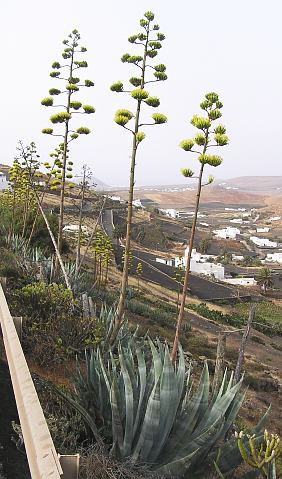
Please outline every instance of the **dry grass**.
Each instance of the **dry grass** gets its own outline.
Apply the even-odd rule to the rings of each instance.
[[[144,467],[139,465],[139,466],[134,465],[129,461],[120,462],[110,456],[106,449],[98,445],[94,445],[84,452],[82,453],[79,478],[82,479],[162,479],[159,475],[150,471]]]

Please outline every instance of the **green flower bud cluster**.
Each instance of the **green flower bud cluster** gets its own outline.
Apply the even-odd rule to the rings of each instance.
[[[158,40],[161,41],[165,40],[166,37],[165,36],[163,33],[158,32],[157,35]]]
[[[194,145],[194,141],[191,139],[186,139],[181,141],[179,146],[184,150],[187,151],[191,151],[191,149],[192,149]]]
[[[86,87],[90,87],[94,86],[94,82],[88,79],[85,80],[85,85]]]
[[[154,13],[150,11],[148,11],[144,13],[144,17],[148,19],[146,20],[153,21],[154,19]]]
[[[147,99],[149,95],[148,92],[143,89],[134,89],[136,90],[132,90],[131,93],[132,98],[133,98],[139,101]]]
[[[88,63],[85,61],[74,61],[74,64],[79,68],[86,68],[88,67]]]
[[[211,125],[211,121],[209,118],[201,117],[197,115],[194,115],[191,120],[191,124],[197,128],[198,129],[205,130],[209,129]]]
[[[128,40],[130,43],[135,43],[138,37],[138,35],[133,35],[129,37]]]
[[[61,67],[61,66],[59,62],[55,62],[52,64],[52,68],[55,69],[60,69]]]
[[[214,177],[211,175],[209,175],[208,178],[208,184],[210,184],[214,182]]]
[[[198,159],[203,165],[207,164],[211,166],[215,167],[219,166],[222,162],[223,161],[221,157],[216,155],[212,155],[202,154],[200,155],[199,155]]]
[[[162,48],[162,46],[160,42],[156,41],[150,41],[148,44],[152,49],[157,50]]]
[[[226,128],[222,125],[217,125],[214,130],[214,133],[217,134],[225,134],[226,132]]]
[[[217,109],[211,109],[208,114],[208,115],[211,120],[215,120],[220,118],[222,116],[221,112]]]
[[[146,55],[150,58],[155,58],[153,57],[157,56],[158,53],[157,50],[153,49],[152,50],[148,50]]]
[[[191,169],[187,168],[182,168],[181,170],[181,174],[185,177],[187,178],[188,176],[189,178],[193,177],[194,173]]]
[[[58,112],[50,117],[50,121],[55,124],[58,123],[62,123],[67,121],[70,120],[71,116],[70,113],[66,112]]]
[[[152,117],[156,125],[157,124],[163,124],[167,122],[167,117],[163,114],[159,113],[156,113],[152,114]]]
[[[70,104],[70,108],[74,109],[75,110],[79,110],[81,108],[82,104],[81,102],[77,101],[71,101]]]
[[[120,109],[116,111],[115,115],[114,120],[117,124],[121,126],[125,126],[133,117],[133,113],[132,113],[128,110],[124,109]]]
[[[158,79],[156,80],[163,81],[167,80],[168,77],[167,77],[166,73],[162,72],[154,72],[154,76]]]
[[[90,134],[91,130],[89,128],[85,127],[80,127],[76,129],[76,132],[79,134],[83,134],[87,135]]]
[[[224,134],[220,134],[218,133],[214,135],[214,138],[218,146],[224,146],[228,144],[229,140],[228,136]]]
[[[60,76],[60,72],[56,71],[52,71],[51,73],[50,71],[50,77],[51,77],[55,78]]]
[[[204,146],[206,142],[206,138],[205,135],[198,133],[200,134],[195,135],[194,140],[195,143],[200,146]]]
[[[53,101],[54,101],[52,97],[47,97],[43,99],[42,98],[41,104],[45,106],[53,106]]]
[[[133,86],[137,87],[141,85],[141,78],[133,77],[132,76],[129,80],[129,81]]]
[[[144,132],[138,131],[140,132],[137,132],[135,136],[136,136],[136,139],[138,143],[139,143],[144,140],[145,136],[146,136]]]
[[[66,86],[66,90],[73,92],[75,91],[79,91],[79,87],[77,85],[73,84],[67,84]]]
[[[75,84],[79,83],[80,79],[81,78],[75,77],[70,77],[69,76],[68,81],[70,84]]]
[[[160,100],[156,97],[151,97],[149,96],[145,101],[145,103],[149,106],[154,107],[154,108],[159,106],[160,104]]]
[[[110,91],[118,92],[122,92],[123,90],[123,83],[120,81],[115,82],[117,83],[112,84],[110,88],[112,90]]]
[[[95,113],[95,108],[93,106],[89,105],[83,105],[82,107],[83,109],[86,114],[90,114]]]
[[[59,95],[61,92],[61,90],[55,88],[51,88],[50,90],[49,88],[49,94],[52,95]]]
[[[43,128],[42,131],[43,134],[48,134],[52,135],[53,133],[53,128]]]
[[[158,64],[160,65],[155,65],[154,68],[156,72],[165,72],[166,70],[166,66],[163,64]]]

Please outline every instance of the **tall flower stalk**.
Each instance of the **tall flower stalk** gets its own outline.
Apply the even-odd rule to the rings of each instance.
[[[198,176],[195,176],[193,171],[189,168],[183,168],[181,171],[184,177],[189,178],[198,178],[197,189],[194,213],[193,221],[189,241],[189,248],[183,284],[181,301],[178,315],[175,335],[172,353],[172,359],[175,363],[178,348],[179,336],[184,316],[185,303],[187,294],[190,272],[191,259],[197,223],[197,219],[199,208],[202,187],[213,182],[213,177],[209,176],[207,182],[204,182],[203,177],[205,166],[218,167],[223,161],[221,157],[209,153],[209,149],[213,147],[221,147],[227,145],[229,140],[226,134],[226,130],[224,126],[220,124],[215,127],[214,122],[219,119],[222,115],[220,110],[223,106],[216,93],[212,92],[206,94],[204,99],[200,104],[201,109],[207,114],[204,116],[194,115],[190,123],[200,132],[195,135],[193,139],[188,139],[181,141],[180,146],[183,150],[197,154],[197,158],[200,164]]]
[[[84,47],[79,46],[80,35],[77,30],[73,30],[66,40],[62,40],[65,47],[62,56],[65,61],[62,66],[60,62],[56,61],[52,64],[53,71],[49,74],[52,78],[63,81],[67,83],[64,89],[51,88],[49,91],[50,96],[43,99],[40,103],[47,107],[56,107],[64,109],[54,114],[50,118],[51,124],[63,124],[63,129],[58,133],[54,133],[53,128],[46,127],[41,131],[45,134],[61,137],[62,141],[58,148],[58,152],[55,164],[55,168],[52,172],[53,178],[53,186],[60,187],[60,203],[59,222],[57,246],[60,253],[62,249],[62,238],[64,215],[65,189],[67,180],[72,179],[72,167],[73,163],[69,160],[69,145],[71,141],[75,140],[82,135],[88,135],[91,130],[87,127],[81,126],[72,130],[72,121],[77,114],[91,114],[95,112],[94,107],[87,104],[83,105],[80,101],[75,100],[74,97],[81,87],[91,87],[95,85],[92,81],[87,79],[82,83],[80,78],[76,76],[76,71],[88,67],[87,61],[78,59],[88,50]],[[54,97],[59,97],[64,96],[64,100],[54,104]]]
[[[133,210],[133,205],[132,207],[134,192],[135,172],[136,158],[138,147],[145,137],[145,133],[139,129],[143,126],[163,124],[167,122],[167,117],[160,113],[156,113],[152,114],[153,122],[143,122],[140,117],[143,106],[147,106],[157,108],[160,104],[159,98],[150,95],[145,88],[147,84],[157,82],[164,81],[167,79],[166,68],[165,64],[152,65],[151,62],[157,55],[162,46],[162,42],[165,38],[165,35],[159,32],[159,26],[154,23],[154,14],[148,10],[140,21],[141,32],[133,35],[128,38],[129,43],[136,45],[141,50],[141,54],[135,55],[129,53],[125,53],[120,60],[124,63],[128,63],[134,65],[138,70],[138,76],[134,76],[129,79],[129,84],[135,88],[126,91],[122,82],[118,81],[111,86],[111,90],[115,92],[129,94],[136,102],[135,114],[126,109],[120,109],[116,112],[114,120],[120,126],[132,134],[132,144],[129,187],[127,221],[123,271],[120,296],[115,321],[115,327],[111,339],[114,341],[121,323],[124,312],[129,268],[131,233]],[[131,128],[129,122],[133,123]]]

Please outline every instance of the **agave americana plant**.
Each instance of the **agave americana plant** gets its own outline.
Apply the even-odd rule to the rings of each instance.
[[[119,343],[117,358],[111,351],[105,361],[100,351],[93,351],[86,354],[86,373],[83,374],[78,364],[74,395],[65,396],[73,407],[79,411],[98,440],[101,433],[111,444],[111,454],[122,460],[128,458],[135,463],[143,463],[164,476],[182,477],[188,471],[188,477],[196,477],[195,473],[206,472],[207,465],[212,459],[212,453],[231,427],[243,401],[245,395],[241,391],[242,379],[238,384],[233,385],[233,372],[229,377],[226,371],[218,393],[210,398],[210,384],[208,366],[204,365],[198,387],[195,389],[191,383],[191,366],[186,370],[183,351],[180,346],[177,365],[172,364],[168,346],[159,342],[155,344],[149,339],[149,346],[144,353],[132,338],[126,348]]]

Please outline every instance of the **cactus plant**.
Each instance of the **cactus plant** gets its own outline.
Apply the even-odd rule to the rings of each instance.
[[[82,369],[78,363],[74,396],[66,396],[71,405],[81,413],[96,438],[101,433],[111,444],[111,454],[120,459],[130,458],[134,463],[142,463],[164,475],[170,474],[178,478],[187,470],[193,478],[195,473],[203,472],[209,461],[209,455],[218,446],[218,442],[225,437],[239,410],[244,397],[241,388],[242,381],[232,386],[233,372],[228,379],[226,371],[219,392],[215,397],[210,398],[209,392],[210,386],[208,366],[204,365],[198,388],[191,394],[191,367],[186,370],[183,352],[180,345],[177,364],[173,366],[168,346],[158,342],[154,344],[150,339],[148,348],[140,348],[133,338],[125,347],[119,343],[117,358],[111,350],[107,358],[103,358],[99,350],[86,353],[86,373],[82,374]]]

